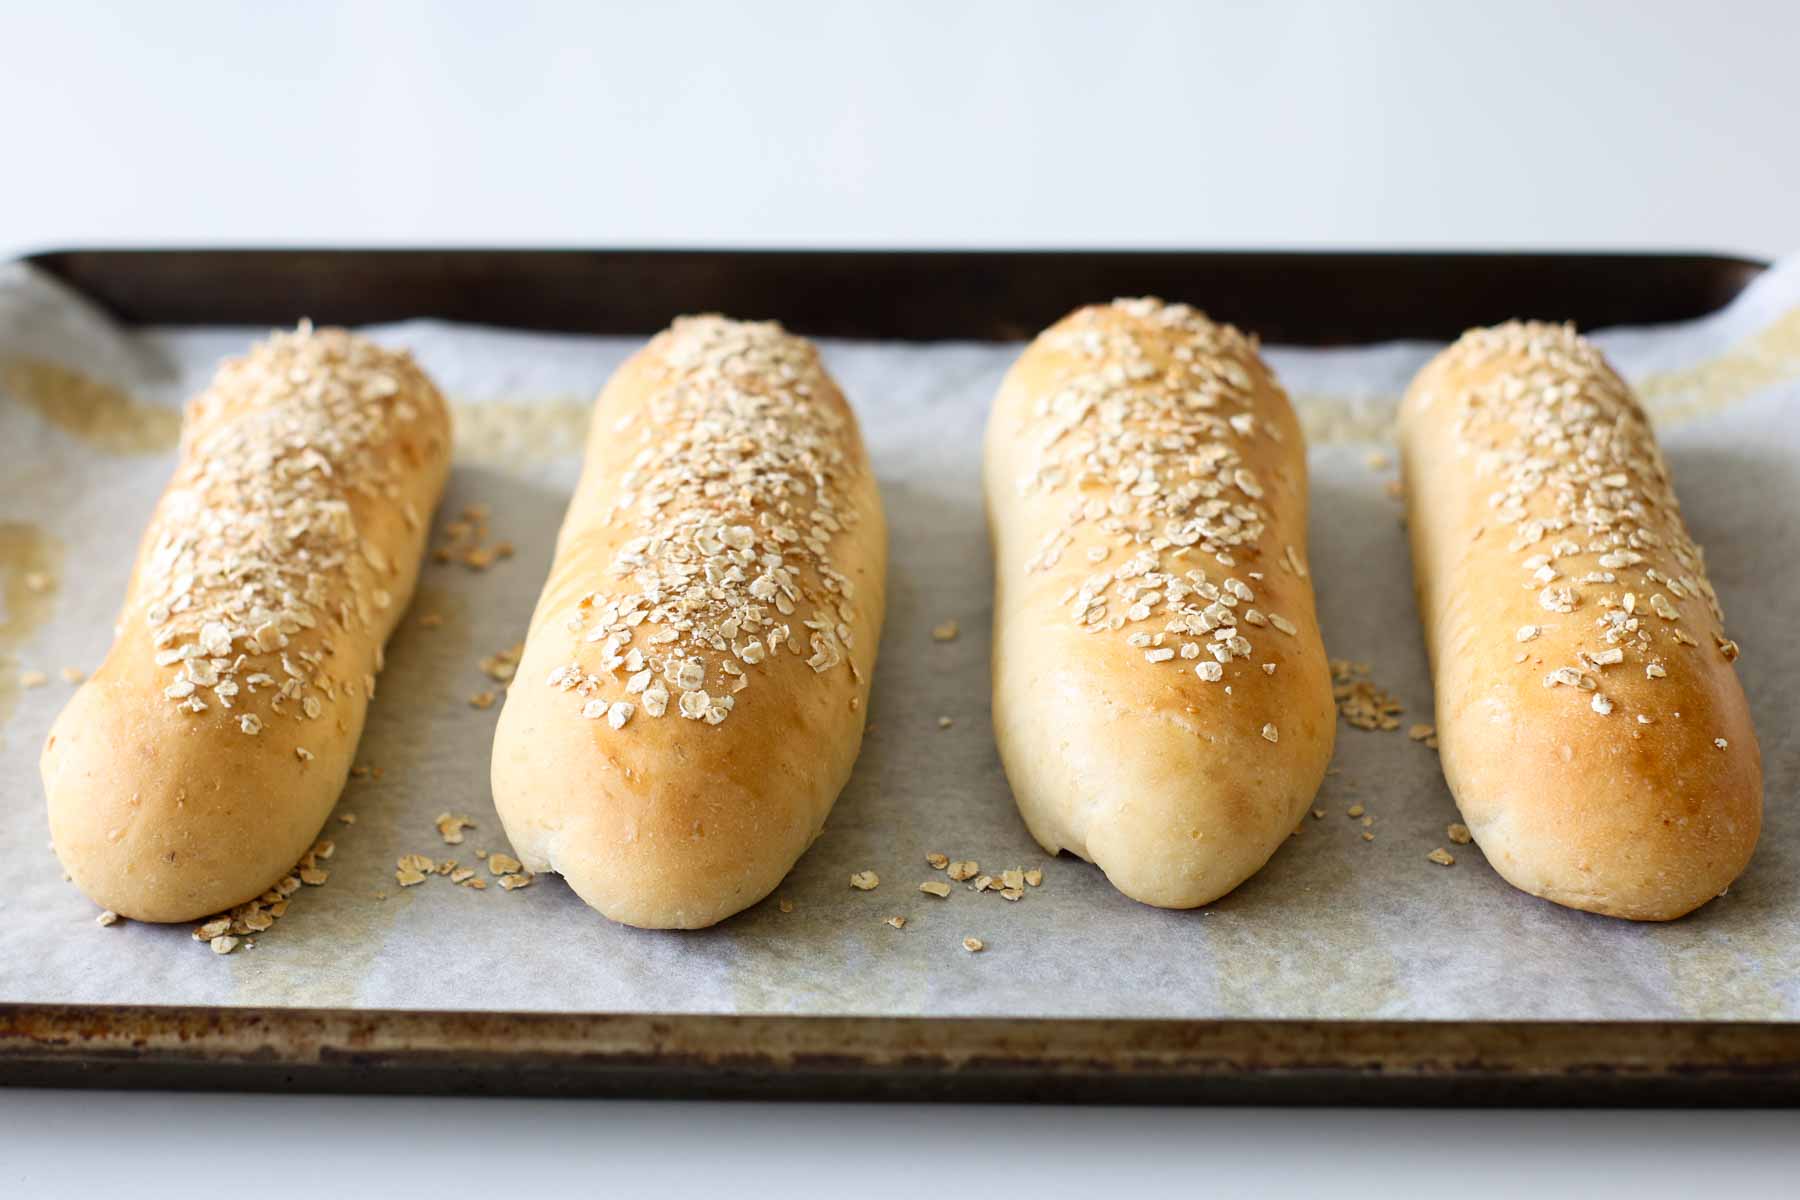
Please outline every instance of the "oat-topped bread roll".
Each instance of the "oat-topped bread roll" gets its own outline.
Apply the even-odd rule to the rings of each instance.
[[[707,316],[680,319],[621,367],[597,399],[584,466],[497,730],[491,771],[497,807],[516,854],[532,871],[557,870],[586,902],[611,919],[641,927],[700,928],[720,921],[771,893],[820,831],[858,756],[884,608],[885,529],[880,500],[855,419],[812,345],[778,327]]]
[[[139,921],[184,921],[226,909],[264,893],[308,850],[343,788],[382,662],[382,647],[408,602],[450,458],[450,417],[441,395],[409,357],[341,331],[301,326],[223,364],[213,382],[186,409],[180,463],[146,530],[110,653],[57,719],[41,760],[54,847],[75,883],[98,904]]]
[[[1050,853],[1066,849],[1099,865],[1120,891],[1147,904],[1184,909],[1213,901],[1256,872],[1294,829],[1322,781],[1336,734],[1330,682],[1305,561],[1307,485],[1303,437],[1291,407],[1252,339],[1185,306],[1135,298],[1081,309],[1040,335],[1010,371],[995,401],[986,440],[986,488],[996,561],[994,721],[1003,763],[1027,826]]]
[[[1470,332],[1420,373],[1403,402],[1400,425],[1415,576],[1435,676],[1438,735],[1445,774],[1466,822],[1490,862],[1512,885],[1570,907],[1643,921],[1678,918],[1721,892],[1744,869],[1759,835],[1761,806],[1761,759],[1714,591],[1683,521],[1663,458],[1642,408],[1597,350],[1566,326],[1516,322]]]

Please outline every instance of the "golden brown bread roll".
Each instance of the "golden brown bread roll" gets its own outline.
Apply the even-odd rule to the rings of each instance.
[[[853,415],[810,344],[778,327],[708,316],[680,319],[619,369],[597,400],[585,463],[496,733],[491,774],[497,807],[517,856],[533,871],[557,870],[586,902],[613,920],[644,927],[699,928],[721,921],[771,893],[819,832],[858,755],[883,614],[886,543],[880,500]]]
[[[1184,306],[1142,298],[1080,309],[1041,335],[1011,369],[995,401],[986,441],[986,487],[996,563],[994,722],[1004,767],[1027,825],[1047,851],[1068,850],[1097,864],[1120,891],[1147,904],[1185,909],[1215,900],[1256,872],[1289,835],[1319,788],[1334,745],[1335,713],[1305,560],[1307,481],[1303,436],[1286,397],[1249,338]]]
[[[1437,729],[1445,774],[1466,822],[1490,862],[1512,885],[1569,907],[1642,921],[1679,918],[1721,892],[1746,867],[1760,832],[1762,784],[1759,750],[1713,588],[1681,516],[1668,471],[1644,412],[1598,351],[1567,326],[1516,322],[1470,332],[1422,371],[1404,398],[1400,426],[1415,575],[1435,678]]]
[[[344,786],[382,661],[382,647],[408,603],[450,455],[449,413],[437,390],[404,352],[386,350],[339,330],[314,331],[304,325],[223,364],[212,384],[186,407],[180,464],[145,533],[111,651],[57,719],[41,758],[54,847],[73,880],[96,904],[145,921],[183,921],[229,908],[268,890],[308,850]]]

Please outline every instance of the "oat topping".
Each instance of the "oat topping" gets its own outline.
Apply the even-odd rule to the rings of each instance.
[[[96,916],[96,923],[102,927],[108,927],[117,923],[120,919],[117,913],[111,910],[105,910]]]
[[[444,412],[443,400],[405,352],[387,350],[337,329],[315,332],[304,323],[292,334],[277,334],[247,355],[224,364],[210,387],[189,405],[186,454],[146,536],[150,547],[126,621],[142,621],[151,632],[157,664],[167,670],[166,700],[192,713],[255,707],[257,722],[234,722],[251,736],[272,720],[315,721],[345,697],[362,693],[380,664],[380,652],[346,679],[333,674],[334,638],[370,630],[395,600],[390,589],[400,568],[357,523],[356,501],[395,498],[407,467],[396,441],[406,439],[427,455],[446,452],[427,420]],[[423,515],[409,510],[404,519],[416,526]]]
[[[483,658],[478,664],[481,671],[496,682],[507,683],[513,679],[520,659],[524,650],[524,642],[518,642],[508,648]]]
[[[954,861],[947,866],[947,874],[951,880],[960,882],[974,878],[979,872],[979,862],[972,860]]]
[[[896,929],[903,929],[907,923],[907,919],[905,916],[896,914],[886,918],[884,923]]]
[[[587,658],[554,668],[546,682],[580,697],[584,706],[604,698],[609,722],[622,729],[633,710],[618,710],[611,693],[638,697],[645,715],[661,719],[668,712],[716,726],[726,720],[761,665],[785,653],[801,659],[817,674],[856,669],[848,654],[854,640],[853,583],[834,565],[833,544],[857,519],[847,502],[850,486],[863,470],[842,448],[850,421],[831,401],[832,388],[812,346],[772,323],[752,324],[710,316],[680,319],[650,346],[664,377],[644,419],[632,419],[620,434],[640,438],[644,447],[618,480],[618,496],[606,524],[636,530],[610,564],[615,587],[586,594],[563,620]]]
[[[1664,678],[1684,656],[1709,644],[1730,662],[1739,650],[1721,631],[1722,612],[1705,572],[1703,555],[1686,530],[1665,463],[1643,409],[1598,350],[1567,325],[1511,322],[1494,328],[1469,332],[1445,355],[1447,364],[1468,370],[1505,357],[1523,361],[1457,398],[1456,436],[1482,478],[1493,481],[1487,505],[1520,569],[1520,586],[1534,590],[1542,610],[1562,616],[1583,633],[1571,663],[1551,663],[1545,686],[1567,685],[1592,694],[1586,703],[1600,716],[1612,713],[1616,701],[1598,690],[1603,670],[1628,663],[1650,680]],[[1525,625],[1516,632],[1519,642],[1531,642],[1551,626]]]
[[[237,948],[241,940],[266,931],[288,913],[289,899],[304,886],[321,887],[329,880],[329,872],[318,865],[335,855],[335,844],[327,839],[316,842],[296,863],[292,872],[281,879],[268,891],[226,912],[213,916],[194,928],[193,938],[210,944],[215,953],[228,954]],[[242,941],[244,945],[254,947],[255,941]]]
[[[941,898],[948,898],[952,890],[949,884],[939,881],[927,881],[919,884],[918,891]]]
[[[874,870],[865,870],[850,875],[849,882],[851,887],[858,890],[867,891],[875,889],[879,884],[879,878]]]
[[[936,852],[932,852],[925,855],[928,865],[936,869],[943,870],[949,865],[949,859],[945,855]]]
[[[965,950],[970,953],[979,953],[985,949],[985,944],[981,939],[971,936],[962,938],[962,945]]]
[[[464,840],[464,829],[476,827],[473,818],[462,815],[456,815],[446,812],[440,814],[433,824],[444,843],[452,845],[462,844]]]
[[[1405,711],[1399,699],[1369,679],[1371,667],[1368,663],[1333,658],[1328,661],[1333,683],[1333,694],[1340,716],[1355,728],[1372,731],[1394,731],[1400,728],[1399,716]]]
[[[490,873],[497,876],[515,874],[523,871],[523,865],[513,856],[503,853],[496,852],[488,855],[486,861]]]
[[[512,543],[503,540],[488,545],[490,509],[482,503],[464,506],[458,519],[446,523],[444,540],[431,551],[431,558],[435,563],[459,563],[472,571],[485,571],[497,561],[512,557],[514,550]]]
[[[1110,307],[1085,310],[1040,338],[1038,343],[1078,362],[1037,402],[1024,434],[1035,450],[1018,490],[1062,499],[1063,517],[1025,564],[1028,572],[1052,570],[1078,541],[1088,543],[1082,560],[1095,569],[1062,597],[1070,619],[1085,632],[1118,634],[1151,665],[1179,665],[1200,657],[1195,674],[1212,683],[1223,678],[1223,665],[1253,655],[1252,630],[1267,626],[1292,637],[1298,628],[1284,616],[1259,608],[1254,585],[1268,521],[1265,483],[1245,464],[1244,448],[1280,434],[1257,415],[1256,389],[1276,387],[1257,360],[1255,340],[1182,305],[1149,298],[1115,301]],[[1292,546],[1284,546],[1282,566],[1303,577],[1306,566]]]
[[[1446,828],[1446,836],[1453,844],[1466,845],[1472,842],[1472,834],[1467,825],[1459,822],[1452,822]]]
[[[1456,860],[1450,852],[1441,846],[1430,852],[1426,857],[1432,862],[1447,867],[1454,865]]]
[[[1266,740],[1272,743],[1277,743],[1279,740],[1279,732],[1276,725],[1272,723],[1265,723],[1261,730],[1261,736]]]

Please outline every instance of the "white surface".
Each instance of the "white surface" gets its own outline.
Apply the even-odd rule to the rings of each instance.
[[[1800,7],[1780,0],[1693,5],[1676,0],[1232,4],[826,3],[495,4],[113,5],[0,0],[0,111],[8,114],[0,249],[84,243],[417,243],[1320,246],[1695,246],[1777,255],[1800,247],[1791,200],[1800,190],[1791,118],[1800,108]]]
[[[904,1200],[998,1195],[1019,1200],[1231,1197],[1388,1200],[1411,1195],[1452,1198],[1579,1196],[1587,1200],[1713,1195],[1789,1196],[1800,1157],[1800,1117],[1787,1113],[1479,1112],[992,1107],[975,1112],[948,1106],[689,1103],[141,1095],[111,1098],[88,1092],[0,1092],[0,1194],[22,1197],[128,1196],[133,1200],[193,1200],[207,1196],[380,1197],[447,1195],[522,1196],[554,1200],[708,1196]]]
[[[1775,256],[1800,247],[1791,203],[1800,183],[1790,126],[1800,103],[1800,6],[1786,3],[1330,3],[1214,6],[669,4],[616,10],[577,5],[94,5],[0,0],[0,111],[8,115],[0,189],[0,254],[70,244],[283,243],[1701,247]],[[148,1097],[0,1092],[0,1193],[60,1196],[298,1193],[394,1195],[406,1185],[525,1186],[542,1195],[679,1194],[926,1196],[963,1180],[1032,1195],[1107,1194],[1192,1179],[1221,1194],[1384,1196],[1397,1193],[1685,1195],[1706,1183],[1774,1196],[1790,1185],[1800,1124],[1786,1115],[1401,1113],[877,1108]]]

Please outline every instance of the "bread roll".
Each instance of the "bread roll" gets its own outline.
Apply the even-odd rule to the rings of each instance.
[[[1598,351],[1564,325],[1510,323],[1469,333],[1421,372],[1404,398],[1400,425],[1415,576],[1435,676],[1437,728],[1444,771],[1465,821],[1490,862],[1512,885],[1565,906],[1642,921],[1676,919],[1720,893],[1745,868],[1759,835],[1762,785],[1759,750],[1713,588],[1682,519],[1668,472],[1644,412]]]
[[[111,651],[57,719],[40,759],[54,847],[74,882],[96,903],[135,920],[182,922],[256,898],[284,875],[309,848],[343,788],[382,662],[382,647],[408,602],[450,457],[450,418],[440,394],[409,357],[338,330],[313,331],[305,325],[223,365],[209,388],[186,407],[180,464],[144,535]]]
[[[1307,484],[1303,436],[1286,397],[1248,337],[1185,306],[1137,298],[1079,310],[1041,335],[1012,368],[996,398],[986,440],[986,486],[995,557],[994,723],[1005,770],[1030,832],[1051,853],[1066,849],[1097,864],[1124,894],[1157,907],[1192,908],[1224,895],[1260,868],[1294,829],[1320,785],[1335,742],[1335,713],[1305,558]]]
[[[584,466],[497,730],[491,769],[496,806],[518,858],[533,871],[558,871],[587,903],[612,920],[648,928],[700,928],[720,921],[770,894],[819,832],[858,755],[884,607],[885,529],[879,497],[853,415],[810,344],[776,326],[705,316],[679,320],[621,367],[597,399]]]

